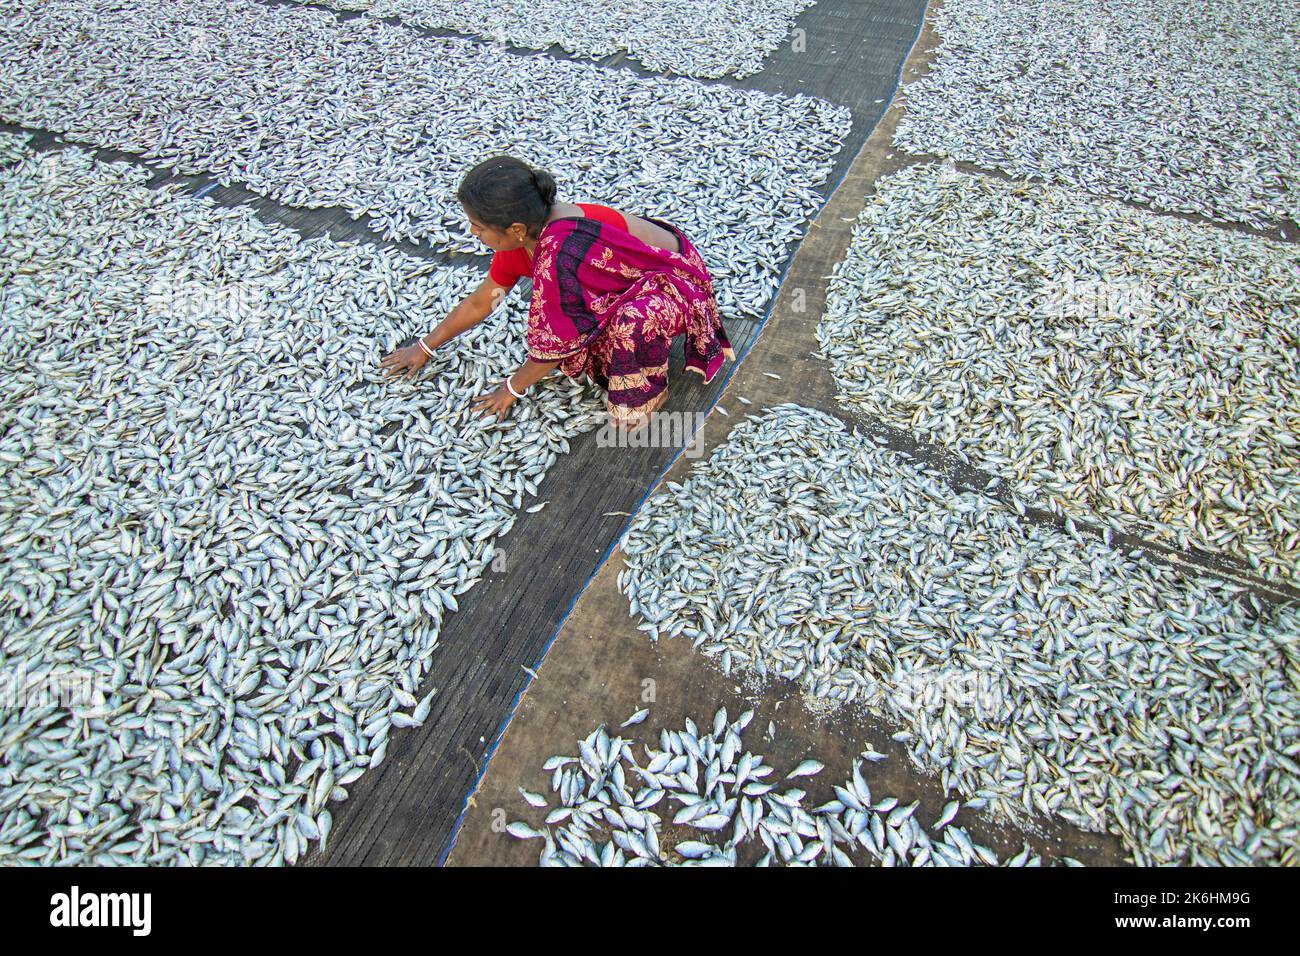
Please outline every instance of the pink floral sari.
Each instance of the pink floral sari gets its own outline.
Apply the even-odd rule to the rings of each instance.
[[[589,218],[571,217],[550,222],[543,230],[533,253],[533,287],[527,334],[529,357],[535,362],[558,362],[562,373],[577,380],[584,373],[607,393],[607,408],[613,422],[625,428],[638,429],[666,399],[669,352],[673,338],[685,334],[686,367],[710,382],[725,360],[736,358],[719,317],[711,277],[698,251],[678,228],[656,219],[648,219],[679,237],[681,253],[652,247],[627,232]]]

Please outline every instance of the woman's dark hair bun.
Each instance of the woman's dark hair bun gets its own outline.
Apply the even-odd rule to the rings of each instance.
[[[517,221],[526,225],[530,238],[537,238],[556,201],[557,189],[555,178],[547,171],[533,168],[521,160],[508,156],[497,156],[479,163],[466,174],[457,191],[458,200],[482,223],[504,231]]]
[[[556,198],[557,190],[556,181],[550,173],[544,170],[533,169],[533,178],[536,188],[541,198],[549,207],[554,205]]]

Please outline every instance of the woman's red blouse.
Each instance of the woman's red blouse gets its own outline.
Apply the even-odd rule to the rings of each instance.
[[[489,276],[494,283],[507,289],[512,288],[520,278],[530,276],[532,269],[531,258],[524,247],[512,250],[494,253],[489,270]],[[586,216],[627,231],[626,219],[617,211],[606,205],[577,203]]]

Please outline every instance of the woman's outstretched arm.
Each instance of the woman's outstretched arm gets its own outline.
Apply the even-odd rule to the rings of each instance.
[[[413,379],[427,361],[431,352],[485,319],[505,297],[509,289],[498,284],[489,277],[485,277],[482,283],[468,296],[459,303],[433,331],[421,339],[429,352],[421,348],[419,342],[393,352],[383,357],[380,364],[387,376],[405,375]]]
[[[517,392],[521,393],[553,371],[561,363],[557,362],[537,362],[530,359],[495,391],[477,398],[475,404],[476,411],[485,414],[495,414],[499,420],[504,418],[507,411],[518,399],[510,390],[511,386]]]

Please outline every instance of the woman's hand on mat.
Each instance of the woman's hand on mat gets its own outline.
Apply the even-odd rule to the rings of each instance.
[[[393,377],[405,374],[408,379],[413,379],[428,360],[429,356],[416,344],[404,348],[398,349],[383,357],[380,363],[386,376]]]
[[[510,407],[518,400],[503,386],[494,392],[478,397],[475,403],[475,409],[484,414],[495,414],[498,420],[503,420]]]

